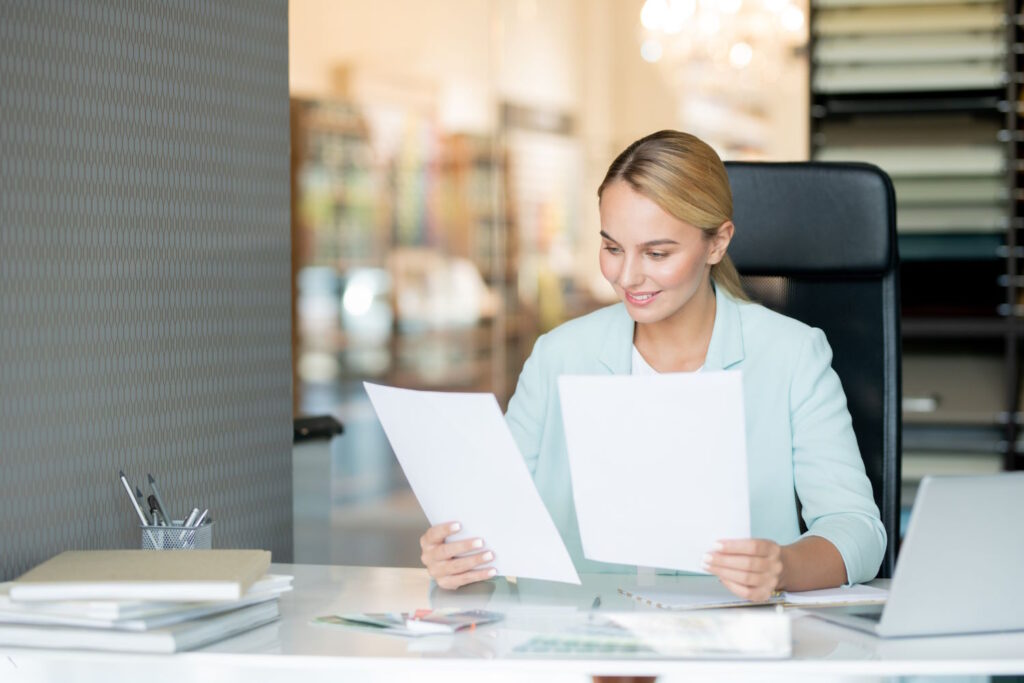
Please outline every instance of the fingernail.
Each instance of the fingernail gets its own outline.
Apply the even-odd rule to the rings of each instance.
[[[482,555],[482,560],[486,562],[490,561],[494,558],[493,552],[488,551]]]
[[[475,548],[479,548],[483,547],[483,543],[482,539],[477,539],[472,542],[472,547]]]
[[[710,553],[706,553],[708,554],[704,554],[702,558],[702,562],[705,567],[711,564],[713,558],[712,557]]]
[[[721,551],[724,549],[724,545],[720,542],[715,542],[712,547],[713,552],[714,551]]]
[[[487,576],[489,577],[493,577],[497,574],[497,570],[493,568],[492,568],[487,571]]]
[[[459,531],[461,528],[461,524],[456,522],[456,523],[451,524],[449,528],[450,533],[454,533]]]

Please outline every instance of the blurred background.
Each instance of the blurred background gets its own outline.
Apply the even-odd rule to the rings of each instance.
[[[295,414],[333,414],[346,429],[316,456],[296,458],[296,562],[417,566],[418,538],[427,525],[365,396],[363,380],[418,389],[491,392],[504,408],[537,334],[615,300],[598,269],[597,187],[613,157],[633,140],[663,127],[687,130],[707,140],[727,160],[871,160],[893,175],[898,199],[904,318],[904,507],[909,511],[918,480],[925,473],[986,472],[1018,468],[1019,378],[1017,231],[1021,226],[1020,2],[922,0],[691,0],[291,0],[289,5],[292,174]]]

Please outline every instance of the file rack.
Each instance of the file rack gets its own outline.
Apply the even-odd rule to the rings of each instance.
[[[818,160],[857,160],[875,163],[891,175],[896,191],[901,273],[904,350],[904,449],[906,458],[920,457],[932,470],[972,472],[1024,468],[1020,380],[1021,327],[1024,316],[1024,278],[1020,273],[1023,194],[1021,112],[1022,49],[1020,0],[811,0],[811,155]],[[913,502],[913,483],[905,480],[904,501]]]

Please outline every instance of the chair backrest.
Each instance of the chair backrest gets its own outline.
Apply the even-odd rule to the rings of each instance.
[[[890,178],[874,165],[851,163],[776,163],[730,162],[726,164],[732,188],[736,231],[729,252],[741,275],[748,295],[761,304],[823,330],[833,350],[833,366],[843,385],[862,457],[888,537],[888,547],[878,576],[892,577],[899,540],[901,424],[901,355],[898,258],[895,225],[895,198]]]

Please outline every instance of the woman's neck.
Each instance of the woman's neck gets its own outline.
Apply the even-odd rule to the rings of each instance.
[[[650,366],[659,372],[684,372],[697,370],[704,364],[713,330],[717,304],[713,287],[709,282],[700,287],[691,299],[682,308],[669,318],[653,323],[635,323],[633,343]]]

